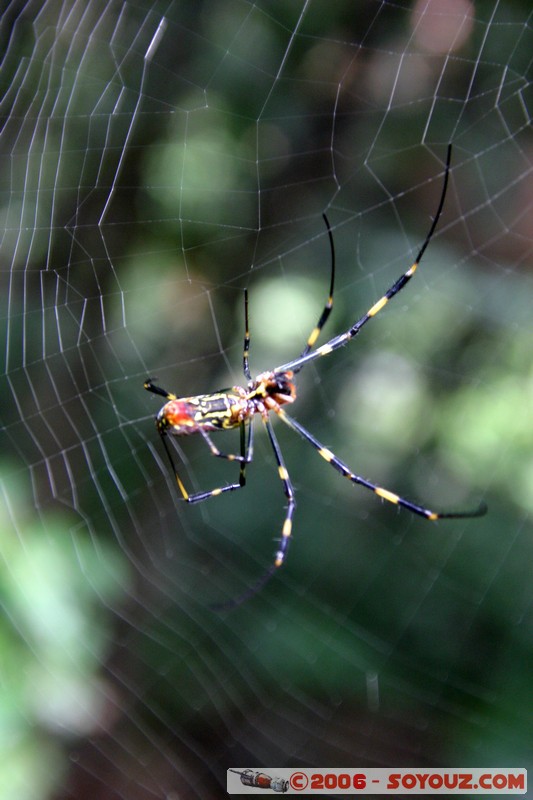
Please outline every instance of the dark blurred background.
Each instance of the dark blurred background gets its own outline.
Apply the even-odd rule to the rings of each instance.
[[[415,2],[117,2],[29,2],[4,3],[2,17],[1,195],[3,227],[0,280],[2,375],[0,486],[1,800],[215,798],[224,793],[227,767],[337,766],[530,766],[533,728],[531,662],[532,656],[533,364],[531,344],[532,257],[531,11],[529,2],[419,0]],[[230,613],[210,610],[252,586],[272,560],[286,505],[271,451],[259,425],[246,489],[192,507],[182,503],[152,420],[161,403],[142,389],[148,375],[183,397],[242,382],[243,288],[250,294],[252,372],[271,368],[299,354],[327,297],[331,253],[322,214],[326,210],[336,243],[337,277],[334,312],[320,341],[348,329],[413,261],[438,205],[448,142],[453,144],[450,182],[443,216],[414,281],[347,347],[301,371],[295,417],[358,473],[438,512],[490,506],[485,518],[428,523],[346,482],[292,432],[275,426],[299,501],[288,563],[260,593]],[[204,490],[236,480],[237,467],[211,457],[202,440],[179,440],[176,457],[186,486]],[[217,437],[220,449],[236,452],[239,434]]]

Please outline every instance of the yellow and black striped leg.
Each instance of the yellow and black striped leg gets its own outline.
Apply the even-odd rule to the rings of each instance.
[[[245,330],[243,350],[243,372],[246,379],[250,381],[252,378],[249,365],[250,335],[249,328],[248,305],[248,293],[246,289],[244,291],[244,304],[245,326]]]
[[[330,284],[328,298],[320,317],[316,325],[309,336],[304,349],[299,358],[305,357],[310,351],[316,342],[333,308],[334,283],[335,279],[335,252],[333,236],[327,215],[322,215],[326,225],[329,239],[331,256],[331,261]]]
[[[307,346],[299,357],[274,369],[275,374],[291,371],[298,372],[306,363],[331,353],[347,343],[356,336],[368,321],[377,315],[394,296],[399,293],[413,276],[432,238],[443,209],[448,183],[451,160],[451,145],[448,145],[442,191],[437,210],[429,230],[414,262],[404,274],[399,277],[396,281],[385,293],[348,331],[334,337],[324,344],[312,351],[310,349],[316,340],[328,313],[327,304],[321,319],[309,338]]]
[[[284,562],[287,553],[292,532],[292,520],[296,504],[294,494],[294,490],[278,443],[273,430],[272,425],[268,417],[264,417],[263,421],[265,425],[276,460],[278,468],[278,474],[283,486],[283,490],[288,502],[286,516],[283,525],[281,538],[279,543],[279,547],[275,554],[274,567],[279,568]]]
[[[295,420],[287,414],[280,408],[277,413],[281,420],[298,433],[316,449],[320,456],[342,475],[354,483],[369,489],[381,498],[393,504],[405,507],[413,513],[432,521],[445,518],[465,518],[482,516],[487,510],[485,504],[481,504],[477,509],[462,512],[438,513],[405,499],[394,493],[355,474],[333,453],[322,445],[315,437]]]
[[[202,491],[191,494],[187,491],[177,471],[168,445],[166,439],[166,434],[162,433],[161,437],[169,458],[175,478],[183,498],[187,502],[192,504],[197,503],[212,497],[218,496],[229,491],[234,491],[244,487],[246,483],[246,474],[245,469],[247,464],[252,460],[253,450],[253,425],[249,422],[248,439],[246,443],[246,426],[243,421],[240,426],[240,436],[241,454],[239,455],[221,453],[212,443],[209,436],[203,431],[201,432],[209,447],[213,455],[219,457],[232,461],[235,460],[240,462],[239,478],[238,483],[230,484],[207,491]]]
[[[165,433],[160,432],[161,439],[163,443],[164,448],[166,452],[174,475],[179,489],[182,495],[183,499],[188,500],[189,495],[179,475],[175,466],[173,458],[169,447],[167,443],[167,438]]]
[[[177,399],[175,394],[168,392],[160,387],[154,384],[151,378],[148,378],[144,383],[144,387],[146,390],[163,397],[168,401]]]
[[[282,483],[284,493],[288,501],[286,517],[283,524],[281,537],[278,549],[275,554],[274,562],[261,576],[256,582],[240,595],[227,601],[210,605],[211,609],[217,611],[226,611],[237,607],[255,595],[269,580],[278,568],[283,565],[288,549],[292,531],[292,519],[296,505],[293,486],[287,471],[281,451],[269,419],[266,415],[263,419],[276,460],[279,477]]]
[[[206,493],[199,493],[205,496],[194,499],[189,499],[189,502],[197,502],[201,499],[205,499],[210,496],[215,496],[226,491],[231,491],[245,486],[246,480],[246,464],[250,463],[253,459],[253,423],[249,421],[248,441],[245,445],[245,432],[246,426],[243,421],[240,426],[240,433],[241,451],[240,455],[223,453],[215,446],[208,433],[200,428],[200,432],[209,447],[212,455],[230,461],[235,461],[240,462],[239,479],[238,485],[234,484],[224,487],[220,490],[216,489]]]
[[[250,423],[249,441],[247,447],[243,449],[241,444],[241,454],[239,455],[221,452],[215,445],[207,432],[200,428],[199,431],[203,438],[206,442],[213,456],[231,461],[235,461],[239,462],[243,465],[251,462],[253,457],[253,450],[252,427]],[[243,436],[244,423],[241,423],[240,427],[241,433],[241,440]]]

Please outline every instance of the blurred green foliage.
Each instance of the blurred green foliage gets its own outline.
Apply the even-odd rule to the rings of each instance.
[[[8,464],[3,462],[1,478],[5,493],[0,504],[0,598],[2,613],[0,628],[1,675],[0,708],[0,794],[2,800],[14,797],[33,800],[50,797],[65,776],[66,766],[60,742],[74,739],[105,727],[113,692],[101,669],[111,644],[109,615],[106,610],[123,595],[127,585],[127,567],[117,551],[105,544],[96,548],[89,538],[70,526],[66,515],[48,514],[39,519],[31,511],[30,494],[22,476],[13,477]],[[18,526],[14,519],[23,520]]]

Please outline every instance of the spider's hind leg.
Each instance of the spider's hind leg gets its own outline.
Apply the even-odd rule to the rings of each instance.
[[[249,422],[248,438],[246,441],[246,425],[243,421],[239,426],[240,430],[240,455],[223,453],[217,449],[206,431],[200,429],[200,433],[207,444],[212,455],[230,461],[238,461],[240,466],[238,482],[230,484],[207,491],[200,491],[192,494],[184,493],[184,488],[182,483],[179,479],[172,460],[171,461],[178,484],[184,498],[187,502],[193,504],[224,493],[229,491],[233,491],[245,487],[246,483],[246,465],[253,460],[253,423]]]

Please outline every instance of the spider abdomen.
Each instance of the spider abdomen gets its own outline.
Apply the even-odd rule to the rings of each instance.
[[[230,429],[237,427],[248,414],[248,403],[243,394],[228,391],[210,394],[172,399],[163,406],[156,419],[157,426],[160,431],[177,436],[194,434],[200,430],[211,431]]]

